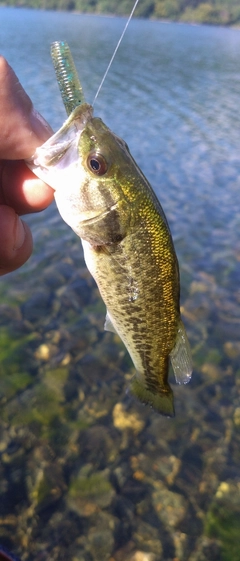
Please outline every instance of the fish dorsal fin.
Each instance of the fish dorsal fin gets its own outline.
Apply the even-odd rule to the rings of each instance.
[[[193,368],[192,363],[191,351],[186,332],[183,324],[180,319],[177,337],[175,345],[173,349],[170,354],[170,358],[176,381],[179,384],[185,384],[189,382],[191,378]]]
[[[104,325],[104,330],[115,333],[117,333],[115,328],[114,327],[112,323],[112,320],[110,318],[108,310],[107,309],[106,317]]]

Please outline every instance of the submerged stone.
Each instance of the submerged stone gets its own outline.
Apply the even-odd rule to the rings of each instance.
[[[205,525],[205,532],[208,537],[216,539],[220,542],[221,548],[221,561],[239,561],[240,541],[240,534],[239,530],[240,526],[240,484],[234,481],[230,481],[228,482],[221,482],[206,516]]]
[[[135,435],[136,435],[142,431],[145,425],[145,422],[136,411],[134,412],[126,411],[122,403],[117,403],[113,410],[113,423],[115,427],[121,431],[129,430],[133,431]]]
[[[159,561],[162,559],[162,552],[163,554],[162,544],[159,537],[159,530],[146,522],[140,520],[135,531],[132,536],[134,542],[137,550],[130,559],[136,561],[139,556],[139,561],[140,561],[142,555],[142,560],[148,560],[148,556],[150,556],[149,559],[151,560],[151,555],[154,556],[153,559]],[[143,555],[147,556],[144,558]]]
[[[187,503],[184,497],[178,493],[173,492],[168,489],[161,481],[157,481],[153,482],[154,490],[152,494],[152,499],[155,510],[157,515],[164,525],[170,528],[176,528],[183,519],[186,514],[187,510]]]
[[[75,511],[81,516],[90,516],[96,512],[100,508],[105,508],[110,505],[114,496],[115,492],[108,478],[108,471],[106,470],[102,472],[97,472],[87,475],[80,472],[78,476],[73,478],[70,484],[68,498],[68,506]]]

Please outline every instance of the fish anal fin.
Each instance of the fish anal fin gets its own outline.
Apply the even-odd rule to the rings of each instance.
[[[139,379],[135,376],[131,382],[130,389],[131,394],[137,398],[143,403],[151,406],[157,412],[168,417],[175,417],[174,404],[173,393],[170,387],[165,391],[158,390],[154,393],[145,387],[144,382]]]
[[[174,347],[170,354],[170,358],[176,381],[179,384],[186,384],[190,381],[192,373],[193,368],[192,363],[191,351],[189,343],[185,329],[182,321],[180,319],[178,330],[175,346]]]
[[[117,333],[116,330],[113,325],[108,311],[107,309],[106,317],[104,325],[104,330],[107,331],[115,333]]]

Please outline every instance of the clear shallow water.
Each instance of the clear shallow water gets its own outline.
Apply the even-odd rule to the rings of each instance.
[[[145,561],[203,561],[207,560],[238,561],[240,504],[239,456],[240,268],[240,167],[239,148],[240,34],[238,30],[133,20],[95,107],[95,111],[115,132],[126,140],[134,156],[158,195],[169,221],[180,263],[183,314],[193,349],[195,378],[187,388],[175,387],[176,420],[165,420],[125,396],[127,382],[134,369],[118,339],[102,332],[104,310],[94,285],[85,270],[80,242],[61,220],[54,205],[44,213],[28,217],[34,235],[35,251],[29,262],[19,271],[0,280],[1,303],[1,462],[0,541],[26,559]],[[69,42],[88,101],[92,101],[124,24],[124,19],[1,8],[0,50],[13,67],[37,108],[56,130],[62,124],[65,114],[55,80],[49,53],[50,42],[64,38]]]

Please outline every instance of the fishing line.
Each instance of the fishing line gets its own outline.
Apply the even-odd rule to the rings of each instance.
[[[126,31],[129,24],[139,1],[140,0],[136,0],[123,30],[119,40],[116,46],[112,56],[105,72],[99,86],[92,104],[93,106],[98,96],[104,82],[111,66],[118,50]]]

